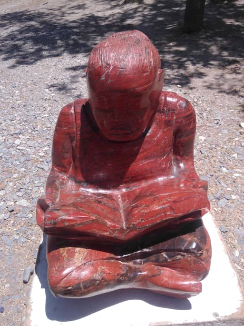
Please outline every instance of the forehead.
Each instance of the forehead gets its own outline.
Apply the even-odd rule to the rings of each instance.
[[[119,92],[125,92],[142,93],[147,91],[154,83],[156,77],[156,73],[155,69],[149,69],[146,71],[141,71],[139,67],[133,67],[129,69],[119,68],[115,66],[111,67],[100,66],[95,69],[89,70],[87,76],[87,80],[90,91],[97,93],[106,92],[110,92],[114,93]]]

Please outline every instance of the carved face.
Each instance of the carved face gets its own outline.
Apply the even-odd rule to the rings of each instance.
[[[117,82],[111,85],[103,81],[92,83],[88,81],[88,85],[90,98],[89,99],[92,113],[102,135],[106,138],[112,141],[129,141],[134,140],[141,136],[147,127],[152,116],[155,112],[158,105],[159,96],[161,92],[163,83],[163,71],[159,70],[158,76],[154,82],[148,80],[142,81],[140,77],[131,79],[125,86],[118,87],[119,83]],[[140,87],[135,87],[136,84]]]

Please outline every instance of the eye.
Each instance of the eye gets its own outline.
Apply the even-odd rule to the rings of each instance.
[[[99,96],[98,98],[97,96],[97,101],[99,104],[103,104],[107,102],[107,100],[105,96]]]
[[[140,110],[135,110],[131,112],[132,115],[137,117],[142,118],[147,114],[148,109],[147,107],[143,107],[143,108],[138,109]]]

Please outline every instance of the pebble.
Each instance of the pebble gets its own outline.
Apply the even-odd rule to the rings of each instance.
[[[2,306],[0,306],[0,313],[3,313],[4,311],[4,307]]]
[[[220,317],[218,316],[220,315],[216,312],[213,312],[213,316],[216,318]]]
[[[24,268],[23,277],[23,283],[27,284],[29,281],[31,276],[34,272],[34,268],[31,266],[27,267],[25,270]]]
[[[13,245],[13,240],[7,236],[3,236],[2,239],[4,243],[7,247],[12,247]]]
[[[35,251],[33,254],[34,261],[35,260],[37,260],[38,255],[38,251]]]
[[[234,233],[238,236],[244,239],[244,234],[243,230],[236,228],[234,228]]]
[[[6,220],[10,217],[10,213],[9,212],[5,214],[4,215],[4,220]]]
[[[24,192],[16,192],[16,195],[20,197],[22,197],[24,194]]]
[[[225,199],[220,199],[218,203],[218,206],[221,207],[225,207],[227,203],[227,200]]]
[[[206,154],[206,150],[204,149],[200,149],[201,154]]]
[[[240,127],[244,128],[244,122],[241,122],[240,125]]]
[[[9,212],[13,212],[14,211],[14,207],[13,206],[9,206],[8,209]]]
[[[22,218],[27,218],[28,215],[30,211],[31,210],[27,207],[23,207],[20,214],[18,215]]]
[[[210,181],[210,177],[208,176],[200,176],[200,179],[203,180],[210,182],[208,181]]]
[[[235,254],[231,254],[231,258],[234,263],[238,263],[239,261],[239,256],[233,255]]]
[[[239,238],[237,241],[238,245],[243,246],[244,246],[244,239]]]
[[[235,250],[234,253],[235,256],[238,257],[240,256],[238,255],[240,255],[238,250]]]
[[[29,202],[27,200],[23,199],[16,202],[17,205],[25,206],[28,206],[29,204]]]
[[[4,213],[6,209],[6,206],[3,202],[1,206],[0,204],[0,212],[3,213]]]
[[[26,242],[27,240],[25,237],[21,236],[17,239],[17,243],[19,244],[22,244]]]
[[[2,300],[4,302],[9,300],[11,298],[9,297],[11,296],[7,295],[3,297]]]
[[[243,149],[238,147],[232,147],[232,149],[235,153],[239,154],[243,154]]]
[[[219,228],[219,229],[221,232],[222,233],[227,233],[228,231],[228,230],[225,226],[221,225]]]
[[[223,197],[227,200],[232,200],[232,197],[230,195],[226,195]]]

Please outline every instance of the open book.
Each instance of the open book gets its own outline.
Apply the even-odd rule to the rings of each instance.
[[[209,204],[205,190],[201,188],[197,188],[188,186],[181,189],[164,185],[159,182],[155,182],[149,186],[143,186],[138,188],[125,190],[116,193],[102,192],[98,192],[83,190],[61,194],[57,202],[46,210],[44,221],[44,232],[56,236],[60,236],[66,238],[95,239],[101,239],[115,241],[124,241],[138,237],[155,229],[163,228],[170,225],[175,224],[179,225],[202,215],[194,214],[194,212],[205,211],[209,209]]]

